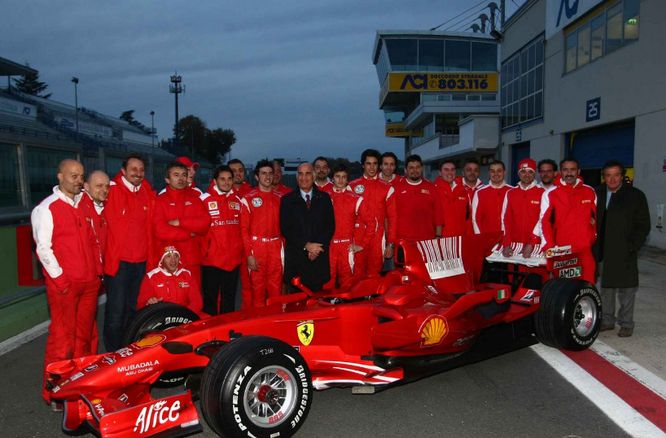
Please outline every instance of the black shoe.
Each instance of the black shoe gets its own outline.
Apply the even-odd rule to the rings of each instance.
[[[618,336],[621,337],[631,337],[633,333],[633,328],[627,327],[621,327],[618,333]]]
[[[600,331],[605,331],[612,330],[615,328],[615,324],[613,323],[602,323],[601,326]]]

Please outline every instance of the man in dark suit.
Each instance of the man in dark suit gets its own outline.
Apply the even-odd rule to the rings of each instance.
[[[648,204],[642,191],[624,182],[625,167],[617,161],[609,161],[602,169],[604,183],[597,190],[597,232],[598,238],[594,249],[599,268],[603,313],[602,330],[613,330],[616,322],[621,327],[617,336],[628,337],[632,335],[634,326],[633,316],[635,295],[638,288],[638,278],[637,253],[645,241],[650,230],[650,218]],[[620,306],[616,318],[615,311],[616,295]]]
[[[289,285],[294,277],[300,277],[303,284],[313,291],[319,291],[330,278],[328,249],[335,227],[333,208],[330,196],[314,187],[314,167],[309,163],[303,163],[298,166],[297,173],[297,181],[299,189],[284,195],[281,200],[280,211],[280,225],[282,234],[286,239],[285,252],[285,262],[284,279]]]

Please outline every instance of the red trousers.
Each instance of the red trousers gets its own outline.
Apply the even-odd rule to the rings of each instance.
[[[338,283],[340,289],[346,289],[351,286],[353,278],[355,255],[350,252],[351,239],[345,239],[337,240],[332,240],[329,248],[330,280],[324,287],[326,289],[334,289]]]
[[[53,282],[47,276],[46,281],[47,300],[51,319],[47,336],[44,363],[44,370],[49,363],[83,356],[95,354],[98,346],[92,342],[96,341],[96,319],[98,295],[101,282],[97,279],[86,282],[72,282],[65,293],[58,290]]]
[[[264,241],[258,240],[253,242],[253,254],[259,267],[258,270],[250,271],[249,275],[252,292],[252,306],[257,307],[262,307],[266,305],[267,298],[281,296],[282,290],[283,262],[283,248],[281,239],[274,239],[276,240]]]
[[[365,278],[368,276],[378,276],[381,272],[384,261],[384,228],[382,227],[373,235],[368,244],[363,250],[355,254],[355,265],[354,274],[360,279]]]

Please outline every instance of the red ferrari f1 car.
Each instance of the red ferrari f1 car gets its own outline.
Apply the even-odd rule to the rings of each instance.
[[[313,293],[306,290],[272,300],[267,307],[231,313],[202,320],[185,308],[164,302],[147,307],[138,313],[126,336],[128,346],[115,352],[53,363],[47,367],[50,399],[64,404],[63,429],[73,432],[87,426],[102,437],[183,436],[202,430],[194,400],[199,400],[201,413],[212,430],[224,437],[284,437],[293,435],[304,422],[313,401],[313,391],[334,387],[350,387],[354,393],[370,393],[539,342],[555,347],[581,351],[593,343],[599,332],[602,300],[593,285],[580,280],[560,278],[544,282],[544,276],[531,269],[482,270],[486,245],[476,238],[455,237],[399,244],[396,256],[396,269],[381,277],[363,279],[350,289]],[[174,395],[155,397],[156,387],[172,385],[183,389]]]

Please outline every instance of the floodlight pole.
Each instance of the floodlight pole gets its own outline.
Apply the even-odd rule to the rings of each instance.
[[[151,144],[154,149],[155,146],[155,136],[154,119],[155,111],[150,110],[151,122]]]
[[[75,118],[76,130],[78,136],[79,130],[79,126],[78,105],[78,89],[77,91],[79,81],[78,77],[72,77],[71,81],[74,85],[75,97]]]
[[[171,93],[175,95],[175,121],[174,144],[176,146],[178,146],[179,119],[178,99],[178,95],[184,92],[184,87],[182,84],[182,76],[177,74],[177,72],[173,75],[171,75],[170,80],[171,84],[169,89]]]

